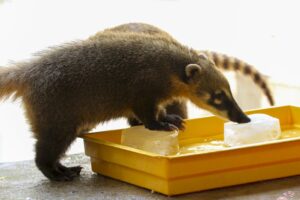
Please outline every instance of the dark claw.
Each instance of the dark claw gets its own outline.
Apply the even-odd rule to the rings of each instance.
[[[150,130],[166,131],[171,131],[178,130],[178,127],[170,123],[166,122],[154,121],[156,122],[153,122],[150,124],[144,126]]]
[[[169,114],[165,116],[162,119],[162,121],[167,122],[171,124],[172,124],[177,127],[181,130],[184,130],[185,128],[184,123],[185,125],[185,121],[179,116],[174,114]]]
[[[167,128],[166,127],[165,131],[178,131],[179,130],[178,127],[172,124],[166,123],[167,125],[166,124]]]

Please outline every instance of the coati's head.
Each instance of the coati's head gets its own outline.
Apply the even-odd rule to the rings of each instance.
[[[224,76],[217,68],[214,63],[210,60],[203,54],[199,54],[197,63],[187,65],[185,68],[186,79],[190,89],[190,100],[199,107],[209,111],[214,114],[222,118],[228,119],[235,122],[241,123],[245,123],[251,121],[244,113],[238,105],[234,99],[228,82]]]

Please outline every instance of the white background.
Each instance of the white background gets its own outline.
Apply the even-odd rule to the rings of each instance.
[[[92,1],[88,0],[10,0],[0,1],[0,40],[0,66],[8,65],[10,61],[19,61],[30,58],[33,53],[51,46],[78,39],[84,39],[102,29],[129,22],[146,22],[157,26],[172,34],[179,41],[196,49],[207,49],[225,53],[236,56],[254,65],[263,73],[286,84],[300,85],[300,81],[296,70],[299,65],[300,31],[300,10],[299,1],[253,0],[249,1],[231,0],[211,0],[207,1],[195,0],[112,0],[103,1],[99,0]],[[29,159],[33,158],[33,140],[24,116],[20,102],[13,102],[7,101],[0,104],[0,162]],[[126,127],[126,123],[121,120],[96,128],[99,130]],[[79,141],[71,150],[72,153],[84,151],[82,145]],[[193,111],[191,117],[197,116],[197,111]]]

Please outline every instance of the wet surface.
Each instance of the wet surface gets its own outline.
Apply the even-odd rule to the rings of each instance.
[[[217,135],[217,136],[199,139],[199,141],[184,145],[179,148],[179,153],[177,154],[197,153],[201,153],[224,150],[230,148],[230,146],[227,146],[224,141],[223,136],[224,135]],[[286,127],[283,131],[282,129],[281,135],[279,139],[276,139],[279,141],[289,139],[298,139],[300,136],[300,129],[297,127]]]
[[[215,200],[219,199],[226,200],[276,200],[293,200],[300,199],[300,176],[267,181],[244,185],[224,188],[172,197],[167,197],[157,193],[151,193],[151,191],[128,184],[106,177],[93,173],[90,168],[89,158],[81,154],[77,154],[66,157],[64,163],[68,166],[72,166],[80,164],[84,168],[81,174],[81,177],[71,182],[67,182],[61,183],[48,181],[36,168],[33,161],[27,161],[11,163],[0,163],[0,199],[7,200],[31,200],[62,199],[66,200],[93,199],[120,199],[124,200],[128,199],[135,200],[145,199],[153,200],[160,199],[164,200],[177,199],[192,200],[196,199],[207,200]]]

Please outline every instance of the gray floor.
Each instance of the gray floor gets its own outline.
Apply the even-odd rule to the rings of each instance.
[[[209,200],[227,199],[240,200],[300,200],[300,176],[274,180],[226,188],[194,193],[172,197],[168,197],[156,193],[152,193],[148,190],[95,174],[91,171],[88,158],[82,154],[79,154],[66,157],[65,162],[68,165],[81,164],[84,168],[81,177],[72,182],[62,183],[56,183],[50,182],[42,176],[35,166],[33,161],[29,161],[10,163],[0,163],[0,199],[7,200],[13,199],[14,200],[57,199],[71,200],[80,199],[118,199],[122,200],[131,199],[141,200],[146,199],[152,200],[157,199],[179,199],[190,200],[194,199]]]

